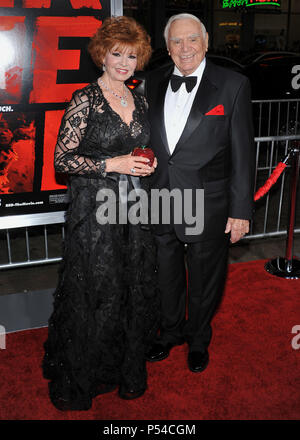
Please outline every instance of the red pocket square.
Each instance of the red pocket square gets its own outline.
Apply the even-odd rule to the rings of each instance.
[[[205,114],[206,115],[224,115],[224,106],[222,105],[218,105]]]

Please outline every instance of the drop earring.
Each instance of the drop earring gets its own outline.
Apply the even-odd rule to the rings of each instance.
[[[106,69],[105,64],[103,64],[102,69],[104,72]]]

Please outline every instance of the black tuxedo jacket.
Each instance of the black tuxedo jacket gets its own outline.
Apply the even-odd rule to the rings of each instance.
[[[177,225],[172,214],[170,224],[162,224],[161,216],[158,224],[153,226],[156,234],[162,234],[174,228],[179,239],[185,242],[193,242],[217,238],[223,236],[228,217],[243,219],[250,219],[253,211],[254,155],[254,139],[249,80],[242,75],[215,65],[208,60],[189,116],[185,127],[173,153],[170,155],[164,123],[164,103],[166,91],[173,68],[160,69],[149,74],[146,80],[146,94],[149,105],[149,115],[151,127],[151,146],[158,160],[158,167],[150,179],[151,188],[159,190],[166,188],[170,190],[177,188],[182,192],[182,203],[184,207],[184,189],[190,189],[194,192],[191,207],[194,216],[196,215],[195,196],[195,189],[204,189],[204,228],[202,234],[192,235],[186,234],[186,228],[192,226],[183,220]],[[224,107],[224,114],[205,115],[220,104]]]

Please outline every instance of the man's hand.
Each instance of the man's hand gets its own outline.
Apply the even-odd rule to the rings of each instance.
[[[231,232],[231,236],[230,241],[233,243],[235,243],[241,239],[245,234],[249,232],[249,220],[239,219],[237,219],[229,217],[227,221],[225,232],[226,233],[227,233]]]

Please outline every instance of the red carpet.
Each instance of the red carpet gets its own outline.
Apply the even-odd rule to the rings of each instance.
[[[300,281],[279,279],[265,272],[263,260],[230,265],[224,299],[213,322],[213,338],[210,348],[210,364],[203,373],[194,374],[187,369],[187,345],[174,348],[167,360],[148,365],[148,389],[143,397],[130,402],[119,399],[116,392],[95,398],[90,412],[60,412],[53,407],[48,398],[47,381],[43,379],[40,366],[43,354],[43,345],[47,332],[47,328],[16,333],[7,335],[6,350],[0,350],[1,387],[0,392],[0,420],[7,420],[171,420],[300,420],[300,351],[292,348],[291,342],[294,335],[290,332],[295,325],[300,325]]]

